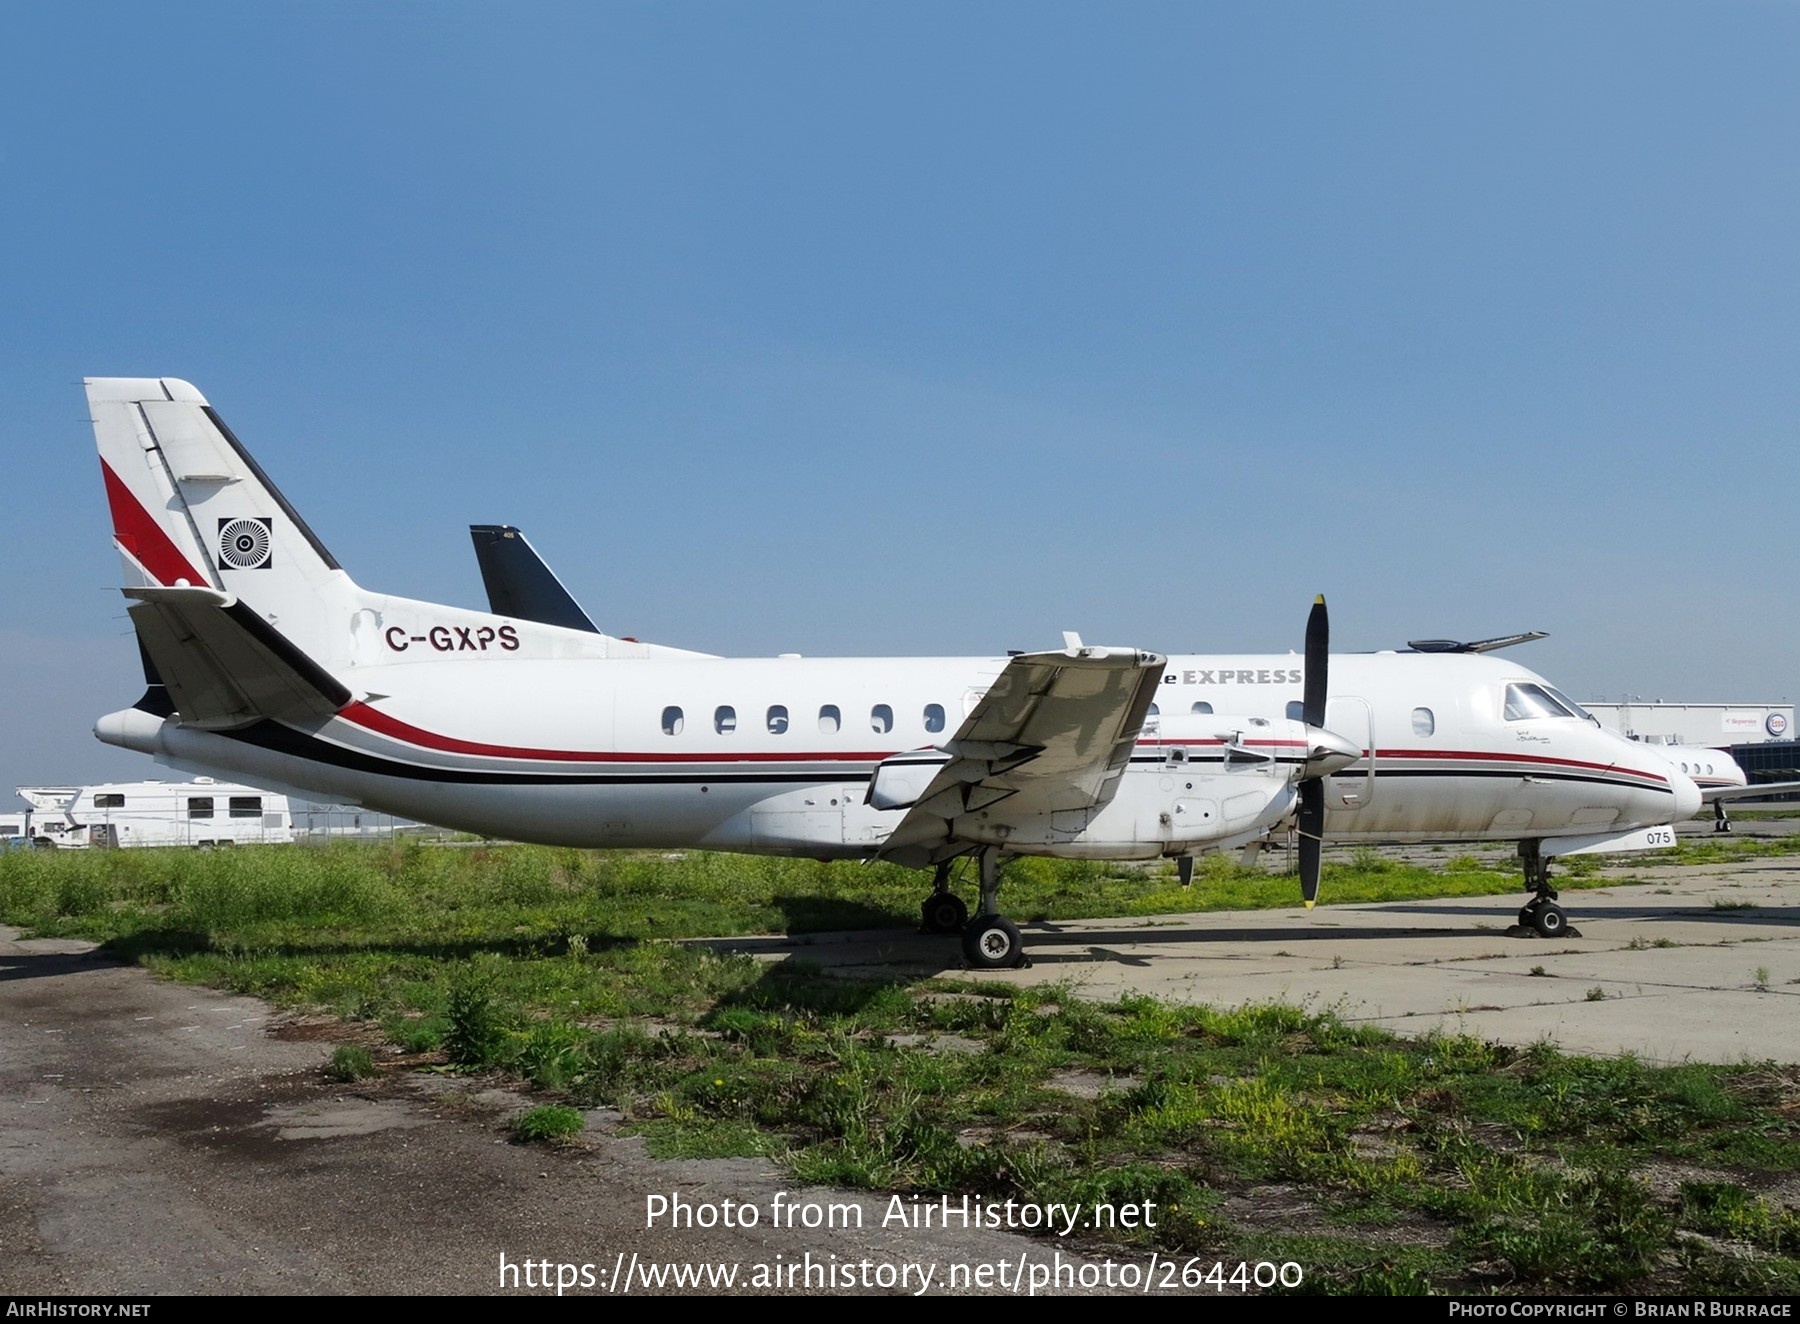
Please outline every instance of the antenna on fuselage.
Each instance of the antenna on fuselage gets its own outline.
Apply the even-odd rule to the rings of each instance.
[[[1533,631],[1469,642],[1441,639],[1414,640],[1407,643],[1408,650],[1421,653],[1456,653],[1479,654],[1514,646],[1548,637],[1548,632]]]

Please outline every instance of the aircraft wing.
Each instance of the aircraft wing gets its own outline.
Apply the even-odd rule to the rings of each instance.
[[[1701,788],[1702,804],[1711,804],[1717,801],[1756,797],[1767,795],[1800,792],[1800,781],[1785,781],[1781,782],[1753,783],[1747,785]]]
[[[330,717],[351,701],[352,693],[235,596],[208,587],[142,587],[123,590],[135,603],[128,610],[141,641],[184,724],[217,731],[242,727],[264,719],[297,721]]]
[[[1115,792],[1161,679],[1165,658],[1133,649],[1088,648],[1072,637],[1068,650],[1014,656],[951,739],[932,751],[898,755],[878,769],[870,789],[870,802],[878,807],[909,809],[881,849],[881,856],[923,864],[952,857],[971,844],[956,830],[959,817],[983,811],[985,837],[997,826],[1060,811],[1083,810],[1106,804]],[[915,796],[913,790],[932,765],[938,770]],[[891,763],[895,775],[883,777]]]

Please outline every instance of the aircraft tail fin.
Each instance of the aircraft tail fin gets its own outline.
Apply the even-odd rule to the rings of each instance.
[[[470,532],[493,614],[600,635],[600,631],[517,527],[502,525],[471,525]]]
[[[124,562],[127,588],[207,588],[231,596],[310,656],[327,663],[342,657],[349,644],[348,624],[360,592],[330,553],[197,389],[174,378],[90,378],[85,383],[118,550]]]

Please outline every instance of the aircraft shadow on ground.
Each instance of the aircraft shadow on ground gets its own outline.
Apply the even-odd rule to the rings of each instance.
[[[471,938],[451,940],[404,940],[356,942],[330,941],[296,941],[262,944],[249,948],[217,942],[206,932],[188,929],[146,929],[107,941],[100,950],[122,962],[141,963],[147,957],[181,958],[215,952],[229,954],[241,951],[259,956],[299,958],[381,953],[451,961],[465,960],[484,953],[520,957],[564,955],[569,951],[571,935],[558,933],[533,936]],[[641,943],[647,939],[598,931],[574,935],[584,938],[587,951],[599,951]]]
[[[82,952],[39,952],[0,954],[0,982],[68,976],[90,971],[117,967],[122,963],[102,950]]]
[[[1457,924],[1340,926],[1325,917],[1315,926],[1238,924],[1230,927],[1155,926],[1127,929],[1069,929],[1051,920],[1021,923],[1030,960],[1039,965],[1105,962],[1135,966],[1152,966],[1158,958],[1130,950],[1137,945],[1189,945],[1200,948],[1230,943],[1295,945],[1324,939],[1349,943],[1413,939],[1422,941],[1496,936],[1495,917],[1511,927],[1522,900],[1489,910],[1413,902],[1362,908],[1400,915],[1452,917]],[[956,935],[929,934],[877,924],[855,931],[692,940],[718,951],[767,955],[786,954],[804,961],[808,948],[831,949],[854,945],[874,945],[886,948],[879,959],[914,966],[935,966],[951,972],[963,967]],[[1698,919],[1747,929],[1800,924],[1800,908],[1702,909],[1690,905],[1614,907],[1584,914],[1576,901],[1571,913],[1575,922],[1614,919],[1692,923]],[[1521,951],[1529,951],[1531,943],[1547,941],[1534,934],[1520,934]],[[1220,959],[1234,959],[1233,954],[1221,952]]]
[[[731,1011],[744,1010],[773,1013],[785,1017],[798,1013],[854,1015],[885,996],[891,988],[911,988],[918,977],[895,973],[848,979],[834,978],[820,968],[784,962],[767,965],[752,986],[726,993],[700,1021],[701,1029],[727,1028],[732,1024]],[[757,1031],[754,1027],[746,1033],[753,1039]]]
[[[1618,919],[1692,922],[1697,921],[1749,925],[1800,924],[1800,906],[1750,904],[1715,906],[1671,898],[1671,902],[1658,905],[1647,903],[1628,906],[1583,907],[1580,892],[1564,892],[1558,901],[1574,922]],[[1392,913],[1458,916],[1478,920],[1490,915],[1489,911],[1427,902],[1397,902],[1361,909]],[[1520,899],[1496,908],[1490,913],[1507,917],[1509,924],[1525,901],[1523,893]]]
[[[904,924],[891,910],[858,901],[814,895],[775,895],[770,901],[783,915],[785,931],[791,933],[812,933],[851,930],[896,928]]]

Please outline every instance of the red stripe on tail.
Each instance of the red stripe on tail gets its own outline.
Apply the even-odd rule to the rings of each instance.
[[[116,539],[121,547],[163,586],[171,586],[184,579],[192,586],[211,586],[211,578],[195,569],[185,556],[111,468],[103,458],[101,465]]]

